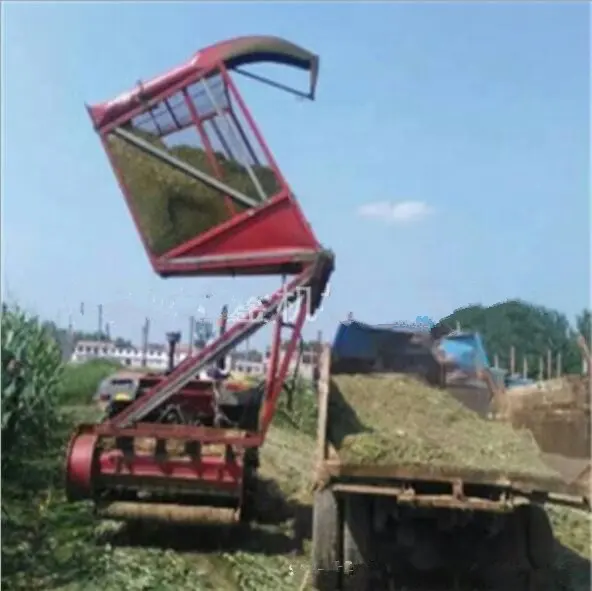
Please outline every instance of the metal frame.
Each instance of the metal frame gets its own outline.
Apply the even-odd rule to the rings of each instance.
[[[136,92],[112,101],[117,115],[105,118],[106,124],[96,126],[153,268],[162,276],[260,274],[295,275],[256,309],[226,330],[212,343],[197,354],[191,355],[118,414],[98,425],[81,425],[72,436],[67,453],[67,490],[69,499],[94,498],[98,503],[103,490],[147,488],[151,490],[194,494],[206,491],[230,499],[238,508],[243,504],[244,486],[254,462],[248,450],[259,447],[264,441],[307,315],[317,310],[333,267],[333,256],[319,244],[232,79],[223,60],[219,57],[204,68],[182,68],[164,89],[155,80],[146,84],[151,90],[147,101]],[[150,252],[129,190],[110,150],[107,139],[111,134],[219,193],[226,203],[231,218],[158,257]],[[222,358],[266,324],[275,321],[271,357],[267,372],[257,431],[144,422],[152,412],[169,401],[192,396],[191,383],[202,368]],[[178,159],[123,128],[141,114],[146,113],[163,135],[152,108],[163,101],[177,129],[193,126],[201,138],[213,176]],[[237,147],[228,145],[231,139],[240,146],[238,163],[245,167],[261,199],[253,199],[225,183],[205,125],[207,120],[230,158]],[[279,189],[275,195],[267,196],[249,161],[260,163],[235,110],[234,104],[244,118],[276,179]],[[200,82],[216,114],[201,117],[190,95],[189,87]],[[288,304],[297,306],[296,321],[288,327],[293,331],[286,350],[282,351],[283,311]],[[168,99],[180,91],[189,113],[191,123],[181,126]],[[228,104],[225,108],[217,102],[207,80],[213,75],[219,75]],[[167,457],[164,442],[173,439],[185,441],[185,457]],[[133,443],[141,438],[155,439],[155,454],[137,454]],[[223,138],[215,116],[227,122],[231,138]],[[110,438],[116,441],[116,449],[105,449],[104,442]],[[233,203],[248,207],[246,211],[237,214]],[[311,71],[316,82],[316,60]],[[213,446],[223,451],[214,454]],[[95,110],[88,108],[91,119]]]
[[[252,211],[264,204],[280,196],[288,200],[282,218],[282,225],[293,228],[287,235],[297,235],[299,243],[308,245],[306,250],[315,251],[320,247],[290,190],[288,184],[223,62],[218,61],[205,70],[194,72],[154,96],[148,101],[98,128],[111,163],[153,268],[162,276],[178,275],[237,274],[252,274],[253,265],[240,261],[233,265],[233,254],[238,249],[228,246],[226,252],[220,252],[224,247],[213,247],[211,232],[206,232],[160,255],[151,252],[139,224],[139,219],[128,187],[110,152],[106,139],[110,134],[114,134],[143,152],[162,161],[177,170],[219,192],[226,201],[230,217],[227,222],[210,230],[216,234],[228,235],[237,229],[232,222],[237,222],[241,214],[237,213],[231,200]],[[180,92],[189,111],[190,121],[185,127],[194,127],[201,138],[214,176],[189,165],[157,148],[121,127],[143,113],[153,117],[153,107],[162,102],[168,110],[172,110],[168,98]],[[209,119],[215,135],[228,155],[244,166],[260,198],[259,202],[227,185],[222,178],[221,170],[217,164],[205,125]],[[278,256],[272,256],[267,264],[259,266],[261,274],[274,274],[282,272],[298,272],[302,267],[289,258],[281,257],[282,243],[266,243],[260,239],[253,252],[272,254],[276,250]],[[279,189],[275,196],[267,196],[248,159],[247,153],[256,164],[260,162],[246,135],[245,128],[250,130],[276,179]],[[182,267],[170,261],[178,258],[181,253],[195,252],[203,249],[205,256],[224,255],[228,257],[225,263],[217,263],[204,266],[201,261],[189,262],[185,261]],[[205,116],[200,116],[189,94],[189,87],[201,83],[214,112]],[[229,106],[223,108],[216,100],[208,82],[214,75],[219,76]],[[224,138],[215,117],[225,121],[229,132],[228,138]],[[242,226],[249,226],[249,215],[239,219]],[[239,112],[245,120],[246,128],[241,125],[238,118]],[[264,236],[267,232],[259,230],[255,233]],[[228,142],[232,139],[239,152]],[[176,128],[182,127],[177,122]]]
[[[239,92],[225,64],[219,60],[206,69],[186,76],[139,106],[98,128],[113,169],[154,270],[162,276],[234,275],[296,273],[303,269],[303,264],[289,254],[283,253],[289,245],[281,242],[287,238],[264,239],[267,234],[274,234],[260,227],[252,232],[258,237],[252,248],[252,260],[247,261],[244,256],[234,256],[239,251],[246,251],[245,245],[236,246],[231,243],[238,229],[243,230],[251,225],[262,225],[261,216],[255,221],[250,218],[262,207],[277,200],[282,202],[281,211],[273,212],[277,219],[271,219],[263,224],[267,229],[275,225],[290,228],[284,237],[291,237],[293,247],[295,241],[306,253],[313,253],[321,248],[289,188],[288,184]],[[161,254],[152,253],[142,232],[129,188],[110,151],[107,138],[112,133],[134,147],[215,190],[225,199],[229,217],[227,221]],[[154,119],[153,107],[163,102],[167,110],[173,111],[168,99],[180,92],[190,114],[190,122],[181,126],[177,120],[175,129],[194,127],[202,141],[213,176],[186,163],[143,140],[122,127],[143,113]],[[225,183],[215,157],[210,139],[212,133],[217,137],[226,154],[244,167],[260,198],[255,200]],[[250,130],[276,180],[279,189],[275,195],[267,196],[248,158],[260,165],[259,159],[245,131]],[[213,112],[200,117],[188,89],[196,84],[202,85]],[[220,105],[213,94],[209,82],[212,76],[219,76],[228,104],[227,108]],[[228,128],[228,136],[224,137],[216,119],[223,119]],[[247,208],[247,212],[237,213],[234,203]],[[208,120],[212,124],[209,132],[205,125]],[[246,124],[240,125],[239,114]],[[258,257],[262,262],[254,264]]]
[[[302,273],[283,286],[251,313],[228,329],[214,342],[197,354],[184,360],[178,367],[134,402],[111,419],[97,425],[81,425],[71,438],[67,456],[67,489],[69,499],[93,498],[97,491],[105,487],[134,488],[142,486],[165,489],[179,493],[209,490],[217,495],[229,495],[241,507],[245,475],[245,452],[250,448],[258,448],[265,439],[307,315],[315,312],[332,269],[332,259],[320,257],[314,264],[309,264]],[[153,410],[177,395],[204,366],[222,357],[270,321],[275,321],[271,358],[266,376],[264,396],[260,410],[259,430],[252,432],[221,428],[146,423],[142,420]],[[137,455],[126,452],[134,439],[149,437],[161,442],[172,439],[183,440],[192,450],[190,459],[167,458],[157,455]],[[282,330],[287,327],[282,315],[286,305],[298,305],[295,322],[289,326],[293,333],[286,348],[282,353]],[[103,451],[100,443],[106,438],[116,438],[120,443],[121,449]],[[211,445],[220,446],[224,449],[223,457],[203,451]]]

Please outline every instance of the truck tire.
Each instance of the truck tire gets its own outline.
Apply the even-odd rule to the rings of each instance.
[[[540,569],[547,568],[554,560],[554,537],[553,530],[547,515],[541,506],[533,504],[519,506],[516,511],[520,516],[524,529],[525,549],[526,555],[531,566],[535,569]]]
[[[551,527],[546,515],[542,509],[536,505],[527,504],[519,506],[509,515],[497,547],[496,556],[502,561],[497,570],[502,577],[498,580],[498,584],[495,589],[512,589],[518,591],[550,591],[552,587],[552,574],[554,541]]]
[[[372,561],[373,557],[371,549],[372,532],[371,523],[371,503],[367,497],[356,494],[350,494],[345,497],[344,504],[343,535],[343,568],[342,591],[370,591],[371,587]]]
[[[314,492],[313,518],[311,563],[311,571],[313,587],[319,591],[338,591],[340,574],[338,569],[342,562],[341,551],[341,519],[338,502],[334,493],[330,488]]]
[[[524,533],[524,552],[530,567],[528,575],[529,580],[528,585],[528,591],[550,591],[554,587],[552,570],[555,558],[554,552],[555,546],[554,534],[548,516],[542,507],[536,504],[521,505],[516,510],[521,521]]]

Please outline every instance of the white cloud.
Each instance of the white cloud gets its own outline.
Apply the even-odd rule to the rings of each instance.
[[[416,222],[430,215],[434,212],[433,208],[424,202],[418,201],[407,201],[395,202],[383,201],[362,205],[358,210],[358,215],[363,217],[382,220],[386,223],[395,224],[402,224]]]

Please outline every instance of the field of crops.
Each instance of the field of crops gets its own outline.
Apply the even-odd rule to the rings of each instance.
[[[67,505],[63,497],[61,465],[68,433],[76,422],[94,420],[97,410],[89,403],[92,391],[82,369],[62,368],[58,349],[39,327],[37,322],[16,311],[5,311],[2,318],[2,584],[7,590],[116,591],[177,591],[181,590],[268,591],[310,589],[306,580],[310,540],[311,506],[310,478],[314,454],[315,412],[312,394],[303,389],[295,399],[295,408],[291,413],[281,406],[263,450],[256,524],[248,528],[209,527],[189,528],[154,526],[130,527],[110,522],[97,523],[88,505]],[[550,513],[560,543],[555,591],[582,591],[589,588],[589,520],[576,512],[552,509]],[[104,377],[92,364],[88,370],[96,381]],[[80,386],[72,386],[72,375],[79,376]]]

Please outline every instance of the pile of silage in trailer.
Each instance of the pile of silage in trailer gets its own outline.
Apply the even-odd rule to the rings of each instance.
[[[427,386],[414,377],[398,374],[374,374],[370,375],[337,375],[332,378],[328,414],[328,437],[337,450],[341,461],[347,464],[420,464],[521,473],[545,477],[557,475],[540,460],[538,447],[528,431],[516,431],[510,425],[485,419],[462,405],[445,391]]]
[[[220,193],[176,170],[167,164],[112,135],[108,141],[111,154],[129,192],[133,206],[137,213],[141,230],[153,255],[158,256],[227,220],[230,216],[223,197]],[[162,140],[151,133],[133,131],[136,135],[158,148],[209,175],[215,177],[205,151],[199,148],[186,145],[177,145],[169,149]],[[261,199],[246,169],[237,163],[226,159],[222,154],[216,153],[216,157],[222,171],[222,181],[255,200]],[[277,192],[278,188],[274,173],[268,167],[252,166],[253,170],[266,195],[270,196]],[[233,201],[236,212],[244,211],[245,207]]]

